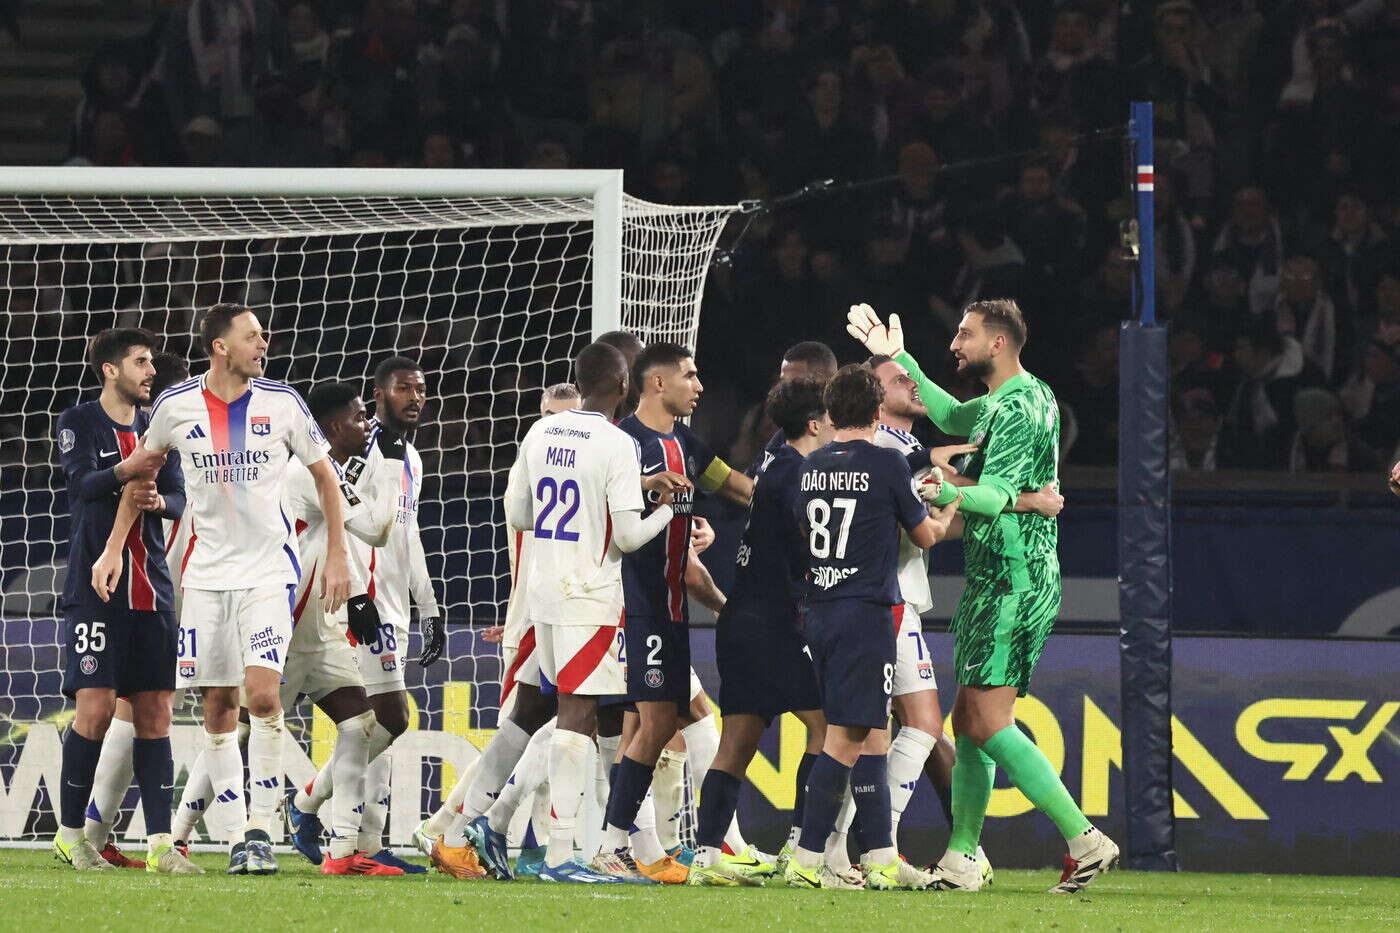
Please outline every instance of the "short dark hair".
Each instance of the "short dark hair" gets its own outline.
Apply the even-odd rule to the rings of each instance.
[[[1253,349],[1263,351],[1273,356],[1281,354],[1284,349],[1284,341],[1279,331],[1276,317],[1272,313],[1261,316],[1242,331],[1240,335]]]
[[[678,366],[682,360],[693,358],[693,352],[680,344],[669,342],[658,342],[645,347],[635,360],[633,366],[634,377],[640,382],[648,371],[658,366]]]
[[[861,364],[848,364],[840,369],[827,384],[823,392],[822,401],[835,429],[867,428],[876,421],[884,395],[883,387],[872,371]]]
[[[380,363],[374,371],[374,382],[375,386],[382,389],[387,387],[395,373],[406,371],[422,372],[422,368],[417,361],[402,355],[394,355]]]
[[[803,341],[788,347],[783,356],[783,362],[800,362],[806,364],[809,368],[829,375],[835,373],[838,367],[838,363],[834,353],[828,345],[819,341]]]
[[[777,383],[770,391],[765,402],[765,413],[783,433],[786,439],[793,440],[805,435],[809,421],[820,418],[826,409],[823,399],[823,384],[815,379],[800,378]]]
[[[234,319],[244,313],[248,313],[251,309],[246,306],[230,302],[215,304],[206,312],[201,325],[201,341],[207,354],[212,358],[214,340],[224,338],[231,328]]]
[[[360,393],[358,389],[350,383],[342,381],[330,381],[316,384],[307,395],[306,401],[313,417],[323,428],[336,415],[343,411]]]
[[[644,348],[643,342],[633,333],[623,330],[614,330],[603,334],[597,338],[596,343],[610,346],[622,352],[625,358],[634,359]]]
[[[144,347],[154,350],[158,339],[150,332],[141,328],[112,328],[100,332],[91,339],[89,346],[89,363],[100,383],[106,382],[102,367],[108,363],[119,366],[130,353],[133,347]]]
[[[873,354],[862,364],[873,372],[886,363],[895,361],[893,357],[885,354]]]
[[[588,345],[581,351],[574,364],[575,380],[580,396],[587,397],[615,388],[627,374],[627,361],[622,352],[612,345],[600,341]]]
[[[186,362],[180,355],[169,352],[161,352],[154,355],[152,363],[156,371],[156,375],[152,383],[150,394],[153,400],[166,390],[189,377],[189,368]]]
[[[983,326],[1005,334],[1014,348],[1019,349],[1025,345],[1027,338],[1027,328],[1022,312],[1014,299],[1006,298],[973,301],[964,307],[963,314],[976,313],[981,314]]]

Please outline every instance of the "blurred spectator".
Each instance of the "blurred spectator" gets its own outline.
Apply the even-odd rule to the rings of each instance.
[[[1024,252],[1007,235],[1004,222],[996,209],[984,208],[972,214],[958,226],[957,238],[964,260],[951,286],[950,296],[958,308],[981,298],[1005,298],[1020,299],[1028,293],[1030,278],[1026,268]],[[950,330],[957,330],[955,322]]]
[[[850,61],[852,103],[854,112],[862,114],[880,160],[888,162],[895,149],[914,134],[913,126],[922,107],[923,87],[906,76],[904,67],[894,46],[886,44],[860,45],[852,51]]]
[[[1279,222],[1263,189],[1256,186],[1244,186],[1232,194],[1230,218],[1217,235],[1213,248],[1216,263],[1231,266],[1246,284],[1249,309],[1256,314],[1269,310],[1273,305],[1278,291],[1280,270],[1284,249],[1284,237]]]
[[[940,179],[941,163],[934,149],[924,142],[910,142],[899,149],[897,164],[897,185],[888,205],[888,221],[906,232],[908,239],[912,272],[929,291],[944,291],[960,265],[960,256],[952,232],[952,225],[958,218],[961,209],[955,196]]]
[[[1169,466],[1174,471],[1214,472],[1218,467],[1217,450],[1221,421],[1216,400],[1207,388],[1192,388],[1174,395],[1172,407],[1172,430],[1169,448]]]
[[[1361,311],[1366,299],[1374,290],[1383,267],[1391,261],[1395,247],[1380,225],[1373,220],[1367,203],[1358,192],[1345,192],[1336,199],[1331,230],[1317,254],[1326,273],[1329,292],[1347,318],[1352,320]]]
[[[1117,462],[1119,408],[1118,389],[1119,382],[1118,351],[1119,327],[1115,319],[1101,319],[1078,331],[1081,337],[1075,342],[1079,348],[1070,376],[1057,390],[1057,396],[1073,410],[1079,431],[1078,439],[1066,455],[1068,463],[1092,466],[1106,466]]]
[[[1102,13],[1094,4],[1083,0],[1069,0],[1055,9],[1049,45],[1034,67],[1030,88],[1038,111],[1093,127],[1111,125],[1121,112],[1122,97],[1117,70],[1107,58],[1096,31]]]
[[[1002,209],[1007,220],[1008,233],[1024,252],[1027,266],[1053,288],[1078,280],[1084,261],[1086,227],[1083,208],[1073,202],[1056,194],[1050,164],[1042,159],[1031,159],[1021,167],[1016,190],[1002,200]]]
[[[1295,256],[1286,261],[1281,276],[1281,287],[1274,311],[1274,317],[1281,333],[1297,339],[1309,361],[1318,367],[1327,383],[1339,382],[1344,374],[1350,341],[1349,322],[1340,323],[1332,300],[1323,288],[1321,266],[1308,256]]]
[[[1155,246],[1157,285],[1163,312],[1170,316],[1182,306],[1195,276],[1198,247],[1195,230],[1182,207],[1179,196],[1179,178],[1173,171],[1156,173],[1154,194]]]
[[[1221,435],[1220,464],[1231,468],[1262,470],[1279,469],[1285,467],[1287,445],[1291,442],[1295,428],[1293,399],[1299,389],[1321,385],[1323,378],[1319,370],[1307,358],[1301,346],[1294,338],[1280,334],[1276,323],[1266,314],[1236,338],[1234,361],[1241,371],[1242,378],[1226,411]]]
[[[1296,432],[1289,451],[1288,469],[1293,472],[1330,472],[1361,471],[1372,469],[1378,465],[1357,442],[1345,418],[1341,402],[1333,392],[1318,387],[1299,390],[1294,401]]]
[[[1374,463],[1395,463],[1397,449],[1400,445],[1400,321],[1386,320],[1379,324],[1364,351],[1360,370],[1342,389],[1340,393],[1349,416],[1356,427],[1358,439]]]
[[[840,182],[863,180],[873,176],[875,164],[875,143],[870,133],[844,111],[843,81],[840,72],[834,68],[822,68],[814,72],[806,81],[806,106],[799,109],[786,126],[778,160],[781,189],[790,190],[815,181],[830,179]]]

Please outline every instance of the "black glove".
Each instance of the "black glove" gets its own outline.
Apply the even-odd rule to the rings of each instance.
[[[427,667],[439,660],[445,646],[445,629],[442,617],[432,617],[420,620],[420,630],[422,635],[423,645],[421,656],[418,660],[418,664],[423,667]]]
[[[377,609],[367,594],[352,595],[346,602],[346,608],[349,631],[359,644],[373,644],[379,633],[380,619]]]

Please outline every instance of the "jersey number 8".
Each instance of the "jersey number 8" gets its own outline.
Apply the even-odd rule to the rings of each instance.
[[[833,499],[830,505],[825,499],[815,498],[808,502],[806,513],[810,528],[809,541],[810,553],[814,558],[825,559],[831,556],[831,533],[828,527],[832,517],[833,508],[842,512],[835,548],[835,558],[844,559],[846,555],[849,533],[855,511],[857,499],[842,497]]]

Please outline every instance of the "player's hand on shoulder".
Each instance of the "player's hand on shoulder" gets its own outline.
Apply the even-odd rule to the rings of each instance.
[[[692,520],[691,541],[691,546],[695,554],[703,553],[715,540],[716,534],[712,525],[705,519],[699,516],[694,516]]]
[[[496,625],[488,627],[481,632],[481,637],[483,641],[494,644],[503,642],[504,630],[504,626],[500,625]]]
[[[103,602],[109,601],[111,593],[115,590],[124,567],[123,553],[121,549],[113,550],[109,548],[104,550],[92,567],[91,584],[94,590]]]
[[[959,475],[959,470],[954,467],[951,462],[956,457],[976,452],[980,447],[976,444],[961,444],[929,448],[930,465],[939,469],[946,475]]]
[[[343,548],[331,550],[327,555],[320,596],[326,613],[334,613],[345,604],[350,594],[350,575],[347,556]]]
[[[850,335],[862,342],[871,354],[894,356],[903,350],[902,326],[898,314],[891,314],[887,323],[882,323],[875,311],[869,304],[863,303],[851,306],[848,316],[847,330]]]
[[[418,664],[423,667],[431,666],[440,658],[445,646],[446,638],[444,620],[439,616],[420,620],[420,631],[422,636],[423,646],[421,654],[418,660]]]

